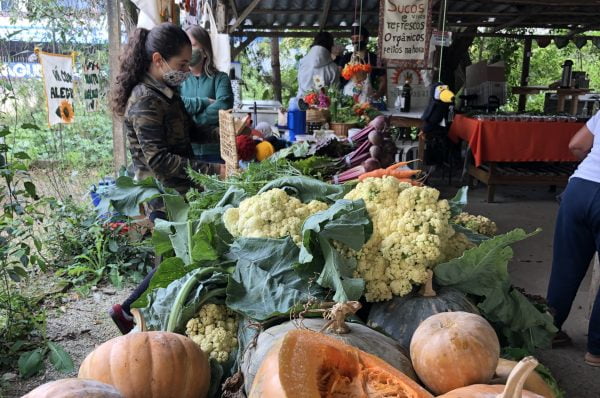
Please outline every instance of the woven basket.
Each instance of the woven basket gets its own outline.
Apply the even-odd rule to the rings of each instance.
[[[309,108],[306,112],[306,122],[321,123],[327,123],[330,118],[330,113],[328,109],[319,109]]]
[[[339,136],[340,137],[348,137],[348,132],[350,128],[354,127],[355,124],[349,123],[337,123],[333,122],[328,125],[330,125],[330,129],[334,131],[335,135]]]

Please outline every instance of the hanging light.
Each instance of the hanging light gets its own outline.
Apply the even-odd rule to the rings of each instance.
[[[251,20],[252,19],[246,19],[244,23],[244,25],[248,26],[252,26],[253,24]]]
[[[352,27],[358,27],[360,26],[359,22],[355,20],[352,24]]]
[[[496,20],[496,18],[494,17],[488,17],[487,21],[491,23],[495,22]]]
[[[235,17],[231,19],[228,24],[229,26],[233,26],[237,21],[237,20]]]
[[[347,22],[344,20],[342,20],[339,25],[339,26],[344,27],[348,26],[347,25]]]
[[[276,22],[272,22],[274,23],[271,25],[275,27],[280,25],[279,22],[275,21]]]

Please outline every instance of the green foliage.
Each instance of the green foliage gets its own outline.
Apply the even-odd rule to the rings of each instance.
[[[60,371],[69,372],[73,370],[73,363],[67,353],[58,345],[49,341],[46,336],[45,312],[39,310],[37,301],[25,296],[20,289],[19,283],[24,282],[35,268],[46,269],[47,261],[42,253],[42,243],[34,228],[44,220],[44,215],[40,210],[43,203],[38,197],[35,185],[29,180],[26,167],[23,162],[30,159],[27,154],[13,151],[9,145],[4,143],[1,148],[0,177],[4,180],[0,190],[0,202],[2,206],[0,217],[0,372],[18,367],[22,377],[29,377],[39,372],[43,366],[43,360],[48,355],[53,366]],[[1,126],[0,130],[5,142],[12,132],[8,126]]]
[[[545,48],[540,48],[534,39],[532,46],[532,53],[528,86],[546,86],[560,79],[562,71],[561,66],[565,60],[570,59],[574,61],[573,70],[586,71],[589,77],[591,88],[597,87],[600,82],[600,70],[598,66],[600,59],[600,50],[590,42],[582,49],[578,49],[572,41],[565,47],[559,50],[553,43]],[[520,86],[521,70],[523,59],[523,41],[515,39],[483,37],[475,39],[470,49],[471,58],[474,63],[481,60],[492,61],[504,60],[506,66],[508,87]],[[544,104],[544,93],[528,96],[527,111],[542,111]],[[518,95],[509,95],[508,103],[502,109],[506,111],[517,111]]]
[[[57,275],[67,279],[82,293],[87,293],[90,287],[96,285],[102,281],[107,280],[117,288],[121,288],[125,280],[138,282],[142,280],[153,261],[153,250],[134,229],[135,225],[126,221],[122,223],[107,223],[96,218],[95,212],[91,207],[78,205],[73,202],[61,203],[49,200],[52,215],[49,220],[48,235],[48,246],[55,257],[54,266]]]

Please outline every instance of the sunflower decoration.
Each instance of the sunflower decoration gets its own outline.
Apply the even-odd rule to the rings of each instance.
[[[72,104],[67,100],[62,100],[56,111],[57,116],[61,118],[61,120],[65,123],[72,123],[74,119],[74,110]]]

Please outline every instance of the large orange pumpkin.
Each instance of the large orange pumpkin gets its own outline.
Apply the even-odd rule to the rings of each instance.
[[[487,321],[479,315],[463,312],[448,312],[433,315],[422,322],[413,335],[410,347],[410,354],[414,369],[421,380],[429,390],[437,394],[442,394],[470,384],[486,384],[490,382],[495,372],[499,357],[500,347],[496,333]]]
[[[179,334],[164,332],[140,332],[117,337],[102,344],[88,355],[80,366],[79,377],[94,379],[114,386],[121,391],[125,398],[204,398],[208,392],[210,381],[210,369],[207,357],[191,339]]]
[[[91,380],[74,378],[53,381],[39,386],[21,398],[124,398],[116,388],[111,385],[105,384],[95,380]]]
[[[544,396],[523,389],[523,385],[528,377],[538,364],[534,357],[526,357],[517,364],[511,373],[506,384],[507,385],[496,385],[476,384],[454,390],[438,397],[439,398],[544,398]]]
[[[396,341],[364,325],[356,323],[348,323],[349,332],[344,334],[327,334],[334,338],[380,358],[414,380],[418,380],[407,354]],[[245,351],[240,366],[243,374],[246,391],[250,391],[254,378],[264,359],[273,346],[288,332],[302,327],[314,331],[320,331],[328,321],[321,318],[302,319],[302,322],[290,321],[267,329],[260,334],[255,344],[250,345]]]
[[[311,398],[318,397],[345,398],[356,397],[372,398],[385,396],[391,398],[433,398],[428,392],[407,376],[377,357],[346,344],[334,338],[316,332],[305,330],[294,330],[286,333],[283,338],[268,353],[256,375],[249,398]]]

